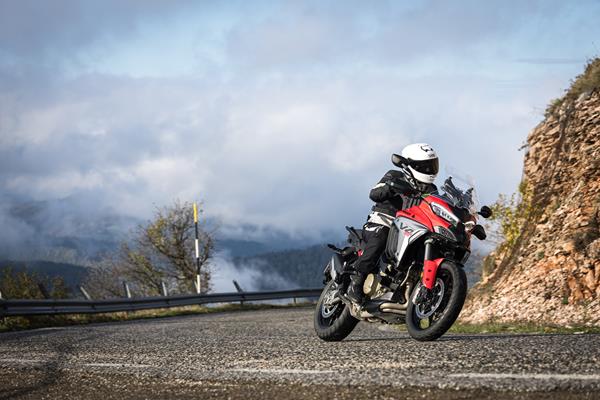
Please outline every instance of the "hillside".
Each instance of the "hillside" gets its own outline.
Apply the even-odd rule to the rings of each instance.
[[[576,78],[563,98],[555,100],[549,107],[545,119],[528,135],[523,177],[523,194],[520,207],[523,218],[512,241],[504,243],[487,261],[487,273],[470,295],[461,317],[464,322],[507,321],[539,322],[564,325],[575,324],[600,324],[600,58],[587,65],[585,73]]]

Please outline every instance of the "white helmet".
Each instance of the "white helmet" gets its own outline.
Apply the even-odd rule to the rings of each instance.
[[[439,161],[436,153],[431,146],[425,143],[415,143],[407,146],[402,150],[401,155],[405,160],[404,160],[409,171],[418,182],[428,184],[432,184],[437,176],[439,169]]]

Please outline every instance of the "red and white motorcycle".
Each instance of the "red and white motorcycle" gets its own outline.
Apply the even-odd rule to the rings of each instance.
[[[467,292],[467,281],[463,266],[470,254],[471,236],[482,240],[486,238],[485,229],[477,223],[478,215],[488,219],[492,212],[486,205],[477,212],[473,196],[473,187],[464,191],[456,187],[450,177],[445,182],[440,193],[425,196],[419,205],[398,212],[389,232],[386,248],[378,262],[377,272],[367,275],[363,287],[365,301],[360,306],[351,302],[344,296],[350,281],[349,277],[353,272],[352,266],[361,254],[362,239],[361,231],[348,227],[350,245],[342,249],[329,245],[334,253],[324,272],[326,285],[318,301],[314,316],[314,325],[317,336],[326,341],[339,341],[349,335],[359,321],[396,323],[406,323],[409,334],[419,341],[430,341],[439,338],[452,326],[462,309]],[[397,165],[403,165],[402,158],[394,154],[393,162]]]

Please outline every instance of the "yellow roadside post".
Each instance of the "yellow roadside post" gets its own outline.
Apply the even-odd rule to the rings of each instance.
[[[197,205],[194,201],[193,205],[193,209],[195,229],[195,247],[196,265],[197,269],[196,280],[196,287],[197,295],[201,293],[200,261],[199,256],[199,241],[198,218],[198,210]]]

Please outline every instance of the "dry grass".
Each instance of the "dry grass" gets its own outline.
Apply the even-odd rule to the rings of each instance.
[[[558,98],[551,101],[546,110],[545,115],[547,117],[554,115],[565,102],[573,102],[583,93],[589,93],[600,89],[600,58],[595,58],[588,62],[583,73],[576,77],[571,83],[570,87],[562,98]]]
[[[544,325],[529,323],[517,323],[513,324],[505,323],[467,324],[463,324],[457,323],[452,326],[449,332],[458,333],[529,333],[552,334],[572,334],[595,333],[600,333],[600,327],[596,326],[566,326]]]

